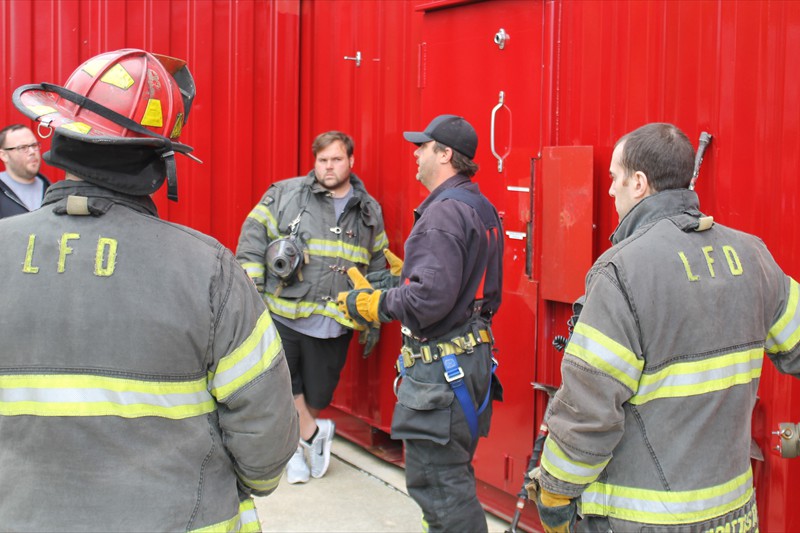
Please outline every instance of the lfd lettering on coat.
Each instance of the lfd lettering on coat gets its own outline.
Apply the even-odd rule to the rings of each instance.
[[[733,247],[729,245],[723,245],[722,250],[729,272],[734,276],[742,275],[743,271],[743,267],[737,253]],[[701,248],[707,271],[711,278],[716,278],[715,264],[720,253],[711,246],[706,246]],[[690,282],[699,281],[704,274],[702,271],[702,266],[695,265],[696,270],[693,270],[691,263],[684,252],[680,251],[678,254],[685,269],[687,278]]]
[[[94,252],[95,257],[94,266],[94,275],[101,277],[109,277],[114,273],[118,246],[118,240],[100,236],[97,241]],[[68,262],[68,256],[79,253],[85,253],[85,251],[75,249],[77,245],[76,241],[80,240],[80,234],[74,233],[63,233],[59,239],[58,258],[56,268],[57,273],[63,273],[67,270]],[[38,274],[40,267],[34,264],[36,234],[30,234],[28,240],[22,272],[30,274]]]

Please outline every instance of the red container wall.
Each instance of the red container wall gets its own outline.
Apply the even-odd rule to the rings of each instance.
[[[703,209],[719,222],[761,236],[786,272],[797,280],[800,275],[800,183],[796,174],[800,159],[800,72],[795,65],[800,46],[800,3],[777,1],[748,2],[710,1],[676,2],[566,2],[553,4],[553,18],[557,33],[553,66],[555,92],[558,96],[550,129],[553,144],[594,144],[597,217],[596,254],[609,246],[607,239],[617,222],[612,203],[607,196],[609,159],[616,138],[648,121],[674,122],[696,142],[702,130],[715,135],[703,163],[697,188]],[[800,514],[793,504],[791,480],[800,476],[800,461],[781,459],[768,450],[774,445],[770,433],[782,422],[799,420],[800,382],[776,372],[766,358],[753,425],[753,436],[766,457],[766,463],[754,462],[762,531],[799,531]]]
[[[27,83],[52,82],[62,84],[84,60],[101,52],[122,48],[138,48],[186,60],[197,86],[197,94],[181,141],[194,147],[202,165],[178,157],[179,203],[167,202],[164,189],[155,196],[162,217],[210,233],[228,247],[235,248],[242,221],[272,180],[296,174],[298,166],[299,60],[299,1],[260,1],[196,0],[174,1],[150,0],[7,0],[0,3],[0,124],[27,121],[10,103],[13,89]],[[43,173],[54,178],[63,177],[63,172],[44,165]]]

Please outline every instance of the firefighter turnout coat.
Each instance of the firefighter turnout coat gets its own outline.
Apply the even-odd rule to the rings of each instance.
[[[304,318],[314,314],[331,318],[350,329],[354,325],[339,312],[336,299],[339,292],[350,290],[347,268],[357,266],[362,274],[385,269],[385,258],[381,251],[388,246],[380,205],[367,192],[361,180],[352,172],[350,178],[353,194],[340,217],[336,219],[333,200],[329,191],[319,184],[313,170],[306,176],[293,178],[272,184],[260,201],[248,215],[243,225],[237,249],[237,258],[258,288],[272,313],[290,319]],[[267,249],[271,241],[291,235],[290,225],[299,219],[297,234],[306,249],[308,262],[301,265],[299,278],[285,285],[265,267]]]
[[[718,528],[739,532],[758,528],[750,461],[751,419],[765,352],[778,371],[800,377],[800,316],[798,284],[781,270],[759,238],[711,222],[700,213],[697,194],[685,189],[662,191],[641,201],[624,217],[611,239],[614,245],[598,259],[586,277],[586,301],[562,362],[563,384],[552,402],[547,419],[550,432],[543,451],[541,485],[550,492],[578,497],[581,514],[607,517],[612,531],[640,530],[632,524],[681,525],[695,532]]]
[[[283,349],[268,311],[233,255],[215,240],[196,231],[160,220],[150,198],[126,196],[84,182],[62,181],[50,187],[41,210],[0,221],[0,315],[0,353],[0,529],[15,531],[260,531],[251,495],[267,495],[277,486],[282,470],[297,447],[298,426]]]

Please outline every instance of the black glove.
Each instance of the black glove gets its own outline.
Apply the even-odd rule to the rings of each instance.
[[[576,498],[570,498],[566,496],[553,493],[541,488],[539,482],[540,468],[536,467],[530,474],[531,481],[526,486],[529,499],[536,503],[541,523],[546,533],[574,533],[577,517],[577,507]]]
[[[358,341],[364,347],[362,355],[364,359],[370,356],[372,351],[377,344],[380,338],[380,323],[373,323],[360,330]]]

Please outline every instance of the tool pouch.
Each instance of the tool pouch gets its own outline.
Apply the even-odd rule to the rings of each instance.
[[[398,401],[395,408],[392,420],[391,435],[392,439],[418,439],[429,440],[441,445],[445,445],[449,442],[452,410],[451,408],[455,397],[452,389],[448,383],[426,383],[415,380],[412,376],[406,375],[398,388]]]

